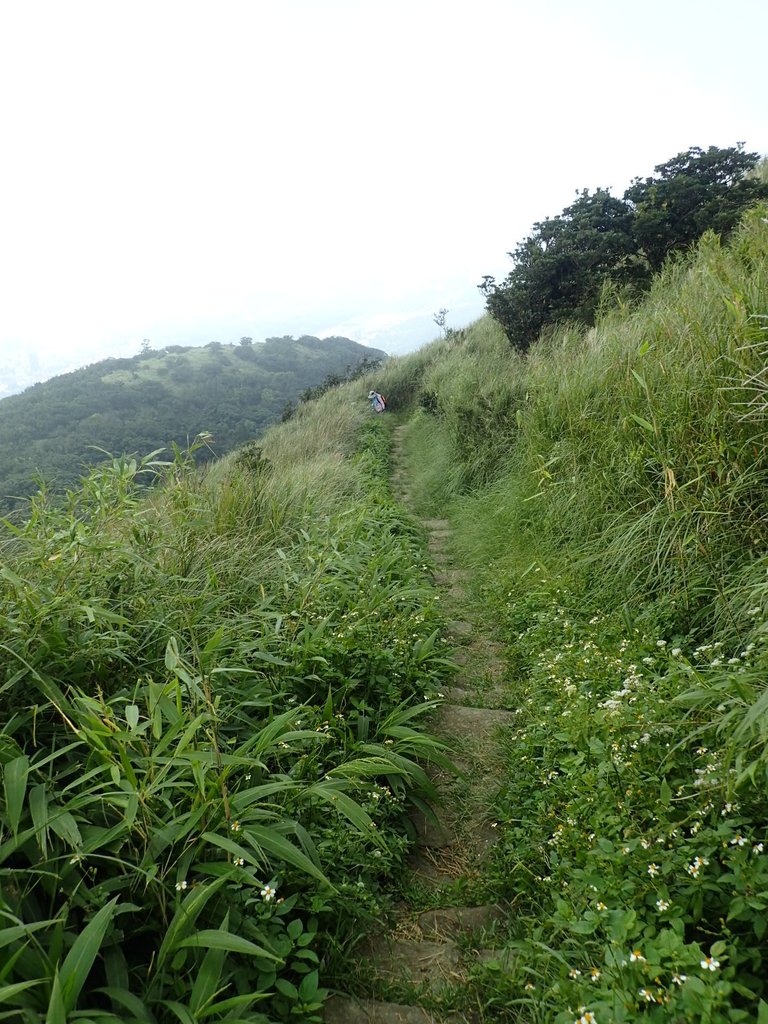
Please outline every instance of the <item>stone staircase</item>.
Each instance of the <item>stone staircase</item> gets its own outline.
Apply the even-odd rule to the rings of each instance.
[[[411,889],[434,908],[419,912],[412,903],[402,905],[391,930],[368,938],[358,946],[358,973],[368,990],[393,996],[393,1000],[339,995],[332,996],[325,1007],[325,1024],[482,1024],[485,1018],[480,999],[472,997],[471,974],[473,965],[505,959],[493,947],[494,933],[502,929],[509,909],[492,901],[473,906],[472,893],[484,894],[483,866],[496,837],[493,823],[488,817],[488,809],[499,775],[496,767],[502,755],[498,737],[514,720],[514,712],[504,709],[503,664],[499,650],[476,624],[461,616],[466,603],[466,572],[454,566],[450,552],[451,527],[446,519],[422,519],[428,537],[428,547],[435,565],[434,582],[440,589],[447,614],[458,616],[449,623],[449,633],[455,648],[454,659],[461,667],[432,726],[434,733],[449,744],[459,776],[436,770],[432,778],[440,796],[439,821],[419,813],[412,818],[418,840],[409,861]],[[403,426],[394,430],[392,487],[397,498],[405,504],[410,501],[402,451]]]

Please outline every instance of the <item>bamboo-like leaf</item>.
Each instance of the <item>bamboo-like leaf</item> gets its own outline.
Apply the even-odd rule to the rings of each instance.
[[[332,887],[330,882],[319,868],[303,853],[276,831],[248,824],[244,829],[244,838],[253,845],[255,849],[265,849],[279,859],[291,864],[325,884]]]
[[[75,1008],[80,993],[87,979],[115,912],[116,905],[119,897],[115,897],[95,914],[75,940],[61,967],[60,978],[62,996],[65,1008],[69,1011]]]
[[[195,886],[182,902],[170,923],[157,954],[157,969],[159,973],[169,955],[173,953],[178,947],[179,942],[194,925],[196,920],[208,901],[224,884],[228,876],[224,875],[207,885]]]
[[[310,787],[306,795],[314,795],[328,803],[344,817],[362,834],[376,833],[370,816],[357,802],[342,791],[340,782],[321,781]]]
[[[223,1000],[212,1003],[198,1012],[198,1018],[203,1018],[215,1015],[223,1020],[232,1020],[230,1012],[235,1009],[245,1009],[254,1003],[269,998],[271,992],[252,992],[241,995],[233,996]]]
[[[47,791],[45,785],[41,784],[31,789],[29,797],[29,806],[33,825],[43,856],[47,856],[48,801]]]
[[[647,420],[635,414],[630,412],[629,415],[632,420],[633,420],[645,430],[651,433],[655,432],[654,426]]]
[[[26,793],[27,781],[29,770],[29,758],[23,755],[13,759],[5,765],[3,773],[3,781],[8,819],[8,823],[15,836],[17,832]]]
[[[43,983],[45,979],[34,979],[16,983],[0,986],[0,1006],[1,1006],[18,994],[30,988]]]
[[[181,948],[188,947],[198,947],[216,949],[267,958],[274,961],[282,963],[283,959],[265,948],[238,935],[218,929],[203,929],[176,944]]]
[[[57,967],[54,975],[51,987],[51,992],[45,1020],[45,1024],[66,1024],[67,1020],[67,1014],[63,998],[59,972]]]
[[[171,1012],[175,1014],[181,1024],[197,1024],[195,1019],[186,1007],[176,1001],[170,1000],[162,1000],[161,1005],[168,1008]]]
[[[220,947],[211,946],[206,953],[196,975],[189,1001],[190,1009],[196,1017],[199,1016],[200,1010],[216,996],[227,951]],[[226,914],[220,930],[227,930],[229,915]]]
[[[54,924],[56,919],[48,919],[41,921],[37,921],[33,923],[16,925],[2,929],[0,929],[0,949],[40,929],[49,927]]]
[[[143,1001],[128,989],[116,986],[105,986],[95,991],[107,995],[112,1002],[118,1004],[121,1008],[127,1010],[132,1016],[128,1019],[133,1019],[145,1023],[152,1020],[152,1015]],[[125,1019],[121,1013],[121,1020]]]

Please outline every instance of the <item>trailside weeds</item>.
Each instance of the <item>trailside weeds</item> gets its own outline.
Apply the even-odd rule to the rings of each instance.
[[[628,630],[620,615],[589,614],[577,596],[542,580],[536,590],[510,601],[498,578],[488,595],[513,629],[509,636],[513,661],[521,671],[517,727],[507,735],[509,773],[496,801],[499,836],[494,872],[516,910],[512,948],[517,954],[511,973],[488,975],[489,1003],[501,1019],[527,1019],[532,1010],[560,1024],[586,1019],[607,1022],[647,1020],[746,1021],[766,1012],[768,864],[764,851],[768,828],[768,802],[761,786],[738,774],[729,747],[708,715],[687,708],[692,686],[731,684],[768,663],[765,636],[739,650],[724,651],[721,644],[701,646],[686,656],[685,639],[661,635],[651,619]]]

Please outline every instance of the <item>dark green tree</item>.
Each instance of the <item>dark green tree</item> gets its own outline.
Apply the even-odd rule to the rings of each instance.
[[[594,193],[584,190],[562,214],[535,224],[532,233],[509,254],[514,263],[513,269],[499,286],[491,276],[485,276],[480,288],[487,300],[488,311],[501,324],[512,344],[523,351],[527,349],[545,325],[565,319],[576,319],[590,324],[593,320],[603,283],[608,276],[621,282],[631,280],[636,273],[633,261],[632,215],[627,203],[611,196],[607,189],[597,189]]]
[[[768,185],[753,173],[760,160],[760,153],[745,153],[743,142],[724,150],[710,145],[706,150],[694,147],[655,167],[655,176],[643,179],[637,177],[623,196],[634,211],[633,226],[636,249],[646,258],[651,269],[657,272],[671,253],[690,248],[707,229],[725,235],[735,227],[745,209],[761,199],[768,198]]]

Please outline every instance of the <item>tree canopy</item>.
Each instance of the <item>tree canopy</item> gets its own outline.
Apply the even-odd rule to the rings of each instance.
[[[306,335],[297,340],[290,337],[268,339],[264,344],[210,344],[200,348],[174,346],[156,351],[145,345],[135,358],[107,359],[28,388],[24,392],[0,400],[0,510],[7,510],[37,489],[36,475],[56,486],[71,486],[87,466],[101,461],[105,452],[145,454],[176,443],[183,448],[203,430],[215,437],[215,447],[203,446],[196,455],[200,459],[223,454],[259,435],[267,425],[278,421],[286,405],[334,374],[343,380],[361,365],[386,358],[386,354],[341,337],[319,338]]]
[[[499,285],[493,276],[486,276],[479,287],[486,297],[488,312],[501,324],[513,346],[526,350],[546,325],[567,319],[592,324],[606,281],[632,294],[642,291],[671,254],[689,248],[707,229],[725,235],[734,228],[745,209],[768,196],[768,184],[756,170],[761,156],[745,152],[742,144],[727,149],[694,147],[655,167],[655,177],[636,178],[621,199],[612,197],[608,189],[583,190],[561,214],[533,225],[532,233],[509,252],[514,267]]]

